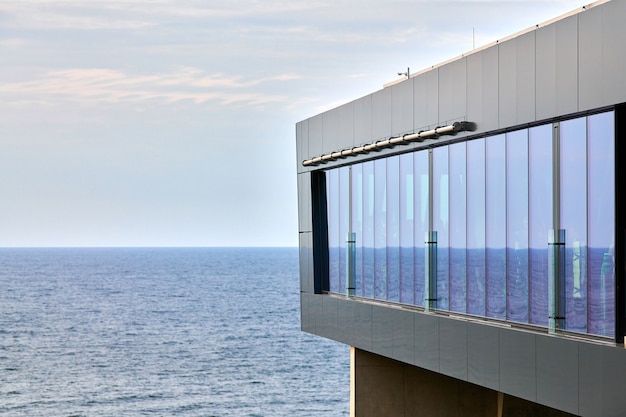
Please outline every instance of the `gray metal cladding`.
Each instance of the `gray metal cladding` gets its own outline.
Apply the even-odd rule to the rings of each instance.
[[[491,326],[485,326],[480,324],[468,323],[467,357],[468,363],[468,382],[483,386],[495,390],[499,390],[499,328]]]
[[[500,127],[516,125],[535,121],[535,56],[534,52],[535,40],[535,32],[533,31],[502,43],[498,44],[499,54],[499,121]]]
[[[313,270],[312,247],[312,232],[299,233],[299,255],[300,277],[300,288],[301,292],[314,293],[313,282]]]
[[[423,314],[419,314],[415,316],[414,323],[415,345],[415,358],[413,363],[417,366],[432,371],[438,372],[440,363],[439,344],[439,319],[435,316]]]
[[[439,108],[438,68],[418,75],[413,78],[414,94],[414,128],[418,130],[424,130],[437,124],[439,120]]]
[[[299,231],[302,232],[308,232],[312,231],[312,218],[311,209],[312,205],[311,196],[311,174],[308,172],[297,175],[298,195],[298,209]]]
[[[467,106],[466,99],[467,89],[466,58],[462,58],[439,68],[439,97],[438,124],[446,124],[451,121],[464,120],[467,114]]]
[[[324,153],[323,140],[323,136],[324,132],[323,125],[323,114],[313,116],[313,117],[309,119],[308,140],[308,150],[310,155],[316,155]],[[298,161],[298,162],[301,167],[301,161]]]
[[[414,115],[413,105],[414,103],[414,93],[413,80],[411,79],[390,87],[392,103],[391,109],[392,123],[392,136],[399,136],[408,132],[412,132],[414,125],[413,119]]]
[[[415,314],[407,310],[395,309],[392,311],[393,321],[393,351],[392,358],[406,363],[412,364],[415,356],[414,331],[414,320]]]
[[[368,95],[353,102],[351,104],[354,108],[353,116],[354,118],[354,145],[358,145],[371,142],[374,138],[372,132],[372,95]],[[309,156],[314,156],[313,154]]]
[[[439,324],[439,347],[440,357],[439,372],[452,377],[466,381],[467,379],[467,322],[455,320],[441,320]]]
[[[535,367],[536,357],[535,334],[511,330],[501,330],[499,342],[500,350],[499,361],[500,371],[500,391],[524,399],[535,402],[537,401],[536,394],[536,371]]]
[[[579,384],[577,367],[572,365],[578,363],[578,343],[572,341],[554,337],[536,337],[536,345],[537,401],[547,406],[554,407],[573,414],[578,414],[578,402],[571,400],[578,397]]]
[[[372,136],[374,139],[389,138],[392,134],[392,104],[391,106],[392,100],[391,89],[387,88],[386,89],[380,90],[372,94]]]
[[[372,346],[374,351],[381,355],[388,357],[392,357],[393,353],[393,310],[386,307],[373,305],[372,310]]]
[[[498,57],[499,57],[498,48],[489,48],[480,53],[472,54],[467,57],[467,77],[470,81],[467,85],[467,120],[481,121],[480,129],[485,131],[494,130],[499,128],[499,110]]]

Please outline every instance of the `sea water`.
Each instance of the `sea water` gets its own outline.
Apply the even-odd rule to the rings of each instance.
[[[298,254],[296,248],[145,248],[77,249],[0,249],[0,415],[9,416],[335,416],[349,415],[349,352],[347,346],[300,332]]]

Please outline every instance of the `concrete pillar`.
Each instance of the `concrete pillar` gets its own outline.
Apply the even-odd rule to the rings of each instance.
[[[538,416],[565,417],[571,415],[547,407],[506,395],[496,391],[397,361],[351,347],[351,376],[350,413],[351,417],[453,417],[457,416],[472,417],[505,417]]]

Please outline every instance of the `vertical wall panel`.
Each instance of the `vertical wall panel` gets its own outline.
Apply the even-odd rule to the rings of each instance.
[[[462,120],[466,117],[466,96],[467,92],[466,83],[466,58],[462,58],[439,68],[439,113],[438,122],[445,125],[451,121]]]
[[[353,140],[355,145],[357,145],[371,142],[373,138],[372,131],[372,95],[369,95],[352,102],[354,116],[354,136]]]
[[[413,99],[414,90],[413,83],[413,79],[409,79],[391,87],[392,103],[392,135],[395,136],[410,132],[413,130],[413,116],[414,118]]]
[[[313,279],[314,280],[313,272],[312,249],[312,233],[299,233],[299,254],[300,276],[300,292],[314,293]]]
[[[347,149],[354,146],[354,103],[349,103],[338,108],[337,111],[337,142],[333,150]]]
[[[378,91],[372,95],[372,135],[375,141],[377,139],[387,138],[392,135],[392,128],[391,113],[392,109],[391,102],[391,89],[387,88]]]
[[[478,127],[481,131],[488,131],[498,128],[498,47],[492,47],[479,52],[472,54],[467,57],[467,94],[466,98],[467,104],[467,120],[477,123]]]
[[[535,121],[535,30],[515,38],[516,46],[516,85],[516,91],[515,95],[516,99],[516,124],[520,124]]]
[[[536,32],[536,114],[539,119],[556,116],[557,88],[557,32],[556,25],[549,25],[539,28]]]
[[[440,354],[440,359],[439,372],[443,374],[463,380],[467,380],[467,323],[459,320],[440,320],[439,324]]]
[[[626,15],[626,2],[622,1],[613,1],[608,3],[603,7],[599,8],[602,12],[602,22],[601,26],[602,34],[601,42],[602,56],[602,67],[603,73],[601,78],[603,94],[603,102],[614,103],[623,102],[626,95],[626,84],[624,81],[624,75],[626,72],[626,57],[624,53],[624,43],[625,39],[624,30],[624,18]]]
[[[352,344],[356,347],[368,351],[372,351],[372,325],[373,315],[372,311],[373,307],[371,304],[353,302],[352,305],[354,311],[353,315],[354,337]]]
[[[321,114],[311,117],[309,120],[309,128],[308,130],[309,134],[308,138],[309,148],[309,157],[314,157],[323,154],[323,115]]]
[[[323,131],[323,153],[327,153],[335,151],[340,148],[339,127],[339,118],[340,108],[328,111],[322,114],[323,121],[322,125]]]
[[[495,327],[478,324],[468,323],[468,343],[467,347],[468,367],[468,381],[495,390],[499,390],[499,329]]]
[[[501,329],[499,338],[500,354],[500,390],[505,393],[510,394],[531,401],[536,402],[536,357],[535,334],[511,330]]]
[[[537,401],[542,404],[578,415],[579,409],[577,401],[572,401],[573,398],[577,398],[579,389],[578,378],[579,373],[578,364],[578,346],[577,342],[542,335],[536,337],[537,351]]]
[[[579,77],[579,110],[591,109],[602,105],[602,78],[603,74],[602,67],[602,8],[596,7],[578,15],[579,25],[578,39],[579,47],[578,55]]]
[[[382,306],[372,306],[372,348],[375,353],[388,357],[393,357],[393,318],[392,314],[393,310]]]
[[[414,347],[414,319],[415,313],[411,311],[394,309],[396,310],[392,310],[393,324],[393,353],[392,358],[407,363],[413,363],[415,351]]]
[[[414,129],[419,130],[429,127],[435,127],[439,121],[438,86],[438,70],[433,70],[419,75],[413,78],[414,82]]]
[[[516,96],[517,90],[517,43],[514,39],[498,44],[499,54],[499,73],[498,77],[499,83],[499,94],[498,98],[499,108],[499,127],[503,128],[516,124],[516,112],[517,100]]]
[[[579,110],[578,105],[578,39],[578,14],[555,23],[557,48],[556,52],[556,112],[555,116],[575,112]]]
[[[439,372],[440,359],[439,354],[439,318],[435,316],[425,314],[417,313],[414,319],[415,331],[415,359],[414,364],[419,367],[432,371]]]
[[[298,194],[299,232],[308,232],[312,231],[312,221],[311,208],[312,204],[311,195],[311,176],[310,172],[306,172],[297,175]]]

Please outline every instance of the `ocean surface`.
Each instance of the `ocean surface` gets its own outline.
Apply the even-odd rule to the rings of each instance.
[[[300,332],[298,254],[296,248],[195,248],[191,249],[133,248],[95,249],[0,249],[0,416],[88,417],[97,416],[338,416],[349,414],[349,347]]]

